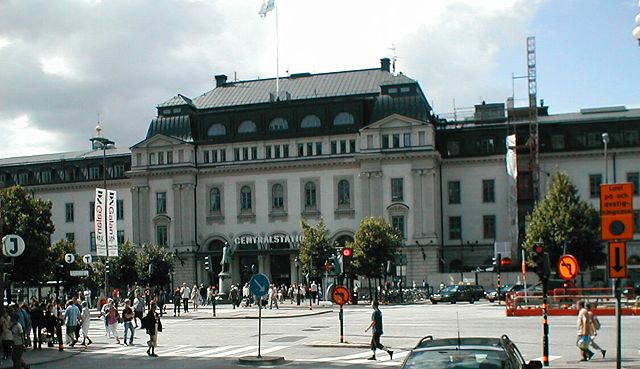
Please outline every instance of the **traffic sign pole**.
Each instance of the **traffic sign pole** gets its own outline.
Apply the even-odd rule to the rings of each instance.
[[[344,331],[343,320],[344,322],[343,315],[343,305],[340,305],[339,317],[340,325],[340,343],[343,343],[344,341]]]

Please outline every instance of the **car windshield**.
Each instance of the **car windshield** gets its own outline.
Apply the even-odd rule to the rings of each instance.
[[[505,353],[501,351],[477,349],[465,349],[448,348],[441,349],[418,351],[414,351],[407,359],[402,369],[498,369],[503,368],[503,363],[507,361]]]
[[[438,291],[441,292],[455,292],[457,290],[457,286],[448,286]]]

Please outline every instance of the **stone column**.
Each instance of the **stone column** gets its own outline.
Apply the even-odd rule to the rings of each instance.
[[[426,216],[426,212],[424,194],[424,169],[413,169],[411,170],[413,185],[413,210],[412,208],[414,225],[413,238],[422,238],[425,231],[424,225]]]
[[[145,185],[135,186],[131,187],[132,199],[132,231],[133,233],[132,238],[133,242],[139,245],[145,243],[149,243],[152,232],[150,228],[150,213],[151,209],[149,207],[149,187]]]

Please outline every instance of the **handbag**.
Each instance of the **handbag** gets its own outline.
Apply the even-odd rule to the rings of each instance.
[[[587,335],[582,335],[584,336],[580,336],[580,338],[577,343],[577,346],[582,350],[587,350],[589,347],[590,337]]]

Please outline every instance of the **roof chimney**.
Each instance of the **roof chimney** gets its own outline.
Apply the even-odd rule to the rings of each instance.
[[[380,58],[381,66],[381,70],[383,71],[390,72],[390,59],[388,58],[382,58],[381,60]]]
[[[219,75],[216,75],[215,77],[216,83],[216,87],[221,87],[225,85],[227,81],[227,76],[223,74]]]

